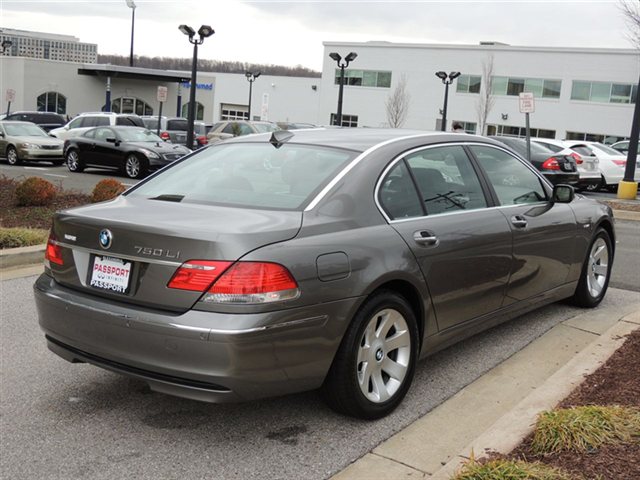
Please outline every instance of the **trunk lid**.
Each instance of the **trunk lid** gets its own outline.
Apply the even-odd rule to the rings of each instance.
[[[63,265],[51,264],[52,275],[60,284],[119,302],[130,303],[146,307],[180,311],[188,310],[203,293],[167,288],[168,283],[179,266],[190,259],[234,261],[255,249],[265,245],[284,241],[295,237],[301,226],[302,213],[295,211],[273,211],[192,204],[142,198],[120,197],[111,202],[87,206],[57,213],[54,219],[53,234],[62,247]],[[125,292],[113,291],[125,287],[97,283],[96,269],[105,273],[114,267],[129,271],[121,280],[127,284]],[[100,243],[101,232],[109,230],[111,237],[110,245],[105,248]]]

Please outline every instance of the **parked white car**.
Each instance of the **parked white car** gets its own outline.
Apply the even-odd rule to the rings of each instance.
[[[61,139],[65,140],[70,138],[79,136],[90,129],[99,126],[114,126],[118,125],[127,126],[145,127],[145,125],[140,117],[134,114],[119,114],[111,112],[93,112],[91,113],[82,113],[75,117],[62,127],[50,130],[49,134]]]
[[[626,156],[608,146],[596,142],[574,141],[566,141],[565,144],[570,147],[576,149],[576,151],[597,156],[599,163],[600,171],[602,175],[602,187],[610,191],[615,191],[619,182],[623,179],[626,162]]]
[[[580,153],[573,147],[569,147],[562,141],[553,139],[541,138],[531,138],[531,141],[543,146],[558,154],[572,156],[575,160],[580,178],[577,188],[592,191],[598,190],[602,184],[602,175],[600,171],[598,157],[592,154],[588,155],[584,152]]]

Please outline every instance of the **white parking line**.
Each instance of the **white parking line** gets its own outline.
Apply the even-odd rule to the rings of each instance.
[[[49,170],[49,168],[43,167],[29,167],[25,166],[24,169],[31,170]]]
[[[45,174],[44,175],[48,176],[64,178],[65,178],[69,177],[66,175],[50,174],[47,173]]]

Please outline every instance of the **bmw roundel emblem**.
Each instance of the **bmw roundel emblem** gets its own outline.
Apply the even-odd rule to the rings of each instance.
[[[112,234],[109,229],[104,229],[100,231],[99,236],[99,242],[100,246],[104,249],[109,249],[111,245],[112,241]]]

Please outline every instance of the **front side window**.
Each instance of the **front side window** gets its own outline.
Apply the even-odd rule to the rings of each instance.
[[[464,210],[472,210],[486,207],[487,203],[481,185],[468,157],[461,146],[446,146],[426,149],[409,155],[406,160],[420,192],[425,207],[428,215],[447,213]]]
[[[355,152],[324,147],[301,145],[287,143],[276,149],[269,143],[239,143],[220,145],[202,150],[184,161],[173,164],[162,173],[153,177],[129,194],[160,200],[167,198],[185,203],[251,208],[300,211],[350,161],[356,156]]]
[[[501,205],[510,205],[535,203],[547,200],[547,195],[538,176],[515,157],[504,151],[493,147],[473,145],[469,147],[486,173]]]

